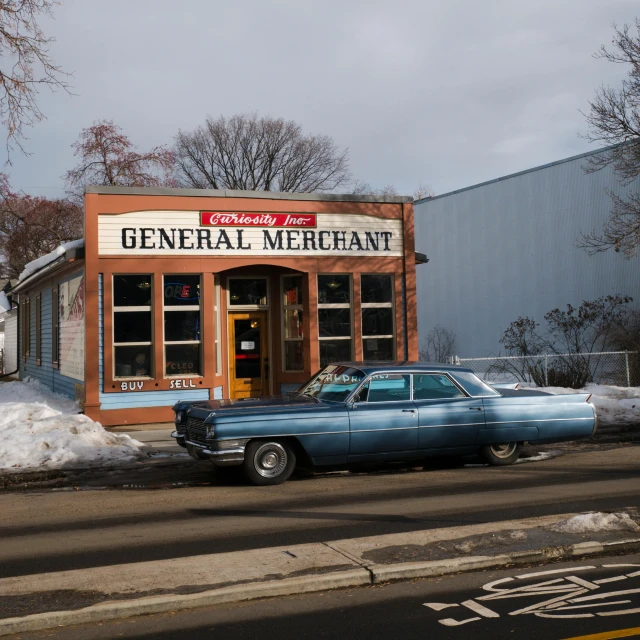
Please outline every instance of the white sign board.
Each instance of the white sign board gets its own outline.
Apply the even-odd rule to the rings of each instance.
[[[402,221],[366,215],[334,214],[222,214],[193,211],[138,211],[121,214],[98,215],[99,255],[177,256],[181,255],[240,256],[266,255],[283,256],[325,256],[356,257],[360,256],[399,257],[403,255]]]
[[[241,350],[245,351],[246,350],[254,350],[255,348],[255,342],[253,341],[241,341]]]
[[[79,275],[59,285],[60,341],[59,365],[61,374],[77,380],[84,381],[85,343],[85,296],[84,275]]]

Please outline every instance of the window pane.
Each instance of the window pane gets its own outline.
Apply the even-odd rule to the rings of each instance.
[[[320,350],[320,365],[323,367],[332,362],[341,361],[351,361],[351,340],[319,340]]]
[[[363,356],[364,360],[383,361],[391,361],[395,359],[395,340],[392,338],[367,338],[363,340]]]
[[[284,338],[299,338],[303,337],[303,310],[284,309],[285,325]]]
[[[469,372],[461,372],[457,371],[452,374],[456,379],[465,389],[471,396],[501,395],[497,391],[489,386],[481,380],[474,374]]]
[[[267,283],[266,279],[237,279],[230,278],[229,283],[230,305],[268,305],[267,294]]]
[[[414,395],[414,400],[437,399],[444,399],[461,397],[465,397],[458,387],[446,376],[441,374],[431,374],[419,375],[417,374],[413,376]]]
[[[318,275],[318,302],[321,304],[350,303],[350,275]]]
[[[283,278],[283,305],[303,305],[302,290],[302,278],[299,276],[287,276]]]
[[[113,302],[114,306],[147,306],[151,305],[152,289],[152,279],[151,275],[128,275],[124,276],[116,275],[113,280]]]
[[[166,375],[177,375],[200,374],[200,344],[188,344],[184,345],[165,345],[166,365]]]
[[[115,377],[151,377],[152,373],[151,368],[151,346],[116,346],[114,349],[115,373]]]
[[[140,342],[150,342],[152,333],[151,328],[151,311],[137,311],[133,312],[114,312],[114,343]]]
[[[361,299],[363,303],[384,303],[393,301],[392,292],[392,275],[361,275]]]
[[[303,341],[295,341],[293,342],[285,342],[285,371],[301,371],[304,369],[303,352]]]
[[[362,336],[393,335],[393,308],[362,308]]]
[[[177,341],[200,340],[200,312],[195,310],[190,311],[165,311],[164,315],[165,327],[165,341]]]
[[[196,275],[164,275],[164,306],[199,305],[200,301],[200,276]]]
[[[346,308],[340,308],[336,309],[318,309],[319,327],[319,337],[347,336],[351,336],[351,318],[350,309]]]
[[[390,374],[381,374],[383,375],[371,377],[369,384],[368,402],[380,402],[403,401],[410,400],[410,375]]]

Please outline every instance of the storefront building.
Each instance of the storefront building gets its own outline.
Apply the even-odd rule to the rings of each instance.
[[[46,354],[34,359],[33,349],[23,349],[21,373],[30,376],[72,360],[75,379],[83,378],[85,414],[105,425],[163,422],[172,419],[171,406],[179,399],[241,398],[272,395],[294,389],[322,366],[331,361],[417,359],[414,229],[412,198],[211,191],[206,190],[88,187],[85,199],[84,261],[75,247],[13,287],[24,308],[21,332],[26,347],[47,341]],[[78,339],[84,341],[83,353],[78,353]],[[48,311],[42,319],[43,294]],[[82,315],[82,332],[77,322]]]

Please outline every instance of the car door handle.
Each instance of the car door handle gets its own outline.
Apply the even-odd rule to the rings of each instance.
[[[483,408],[481,407],[472,407],[468,409],[470,410],[479,411],[483,411]]]
[[[403,409],[402,412],[416,413],[417,410],[415,409]]]

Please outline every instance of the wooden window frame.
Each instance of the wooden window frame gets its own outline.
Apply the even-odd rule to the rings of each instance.
[[[318,297],[317,310],[318,336],[318,360],[321,364],[321,353],[320,346],[322,341],[339,340],[350,340],[350,356],[349,360],[353,360],[356,340],[354,321],[354,278],[354,273],[339,272],[335,273],[320,272],[316,274],[316,289]],[[336,336],[324,337],[319,335],[320,329],[320,310],[325,309],[344,309],[349,308],[350,324],[350,336]],[[349,303],[323,303],[319,302],[319,278],[322,276],[348,276],[349,280]],[[320,364],[321,368],[324,365]]]
[[[361,335],[363,358],[364,361],[365,340],[374,339],[391,339],[393,346],[393,353],[392,358],[388,361],[392,362],[397,359],[397,336],[395,312],[395,302],[396,296],[394,275],[390,273],[361,273],[360,278],[361,315],[362,337]],[[385,276],[389,278],[391,286],[391,301],[384,303],[370,303],[362,301],[362,278],[369,275],[378,276]],[[392,334],[379,335],[377,336],[364,335],[364,310],[372,308],[390,308],[392,317]]]
[[[297,310],[302,311],[304,318],[304,296],[300,303],[288,304],[284,295],[284,282],[285,278],[298,278],[300,281],[300,289],[303,293],[303,279],[302,274],[285,274],[280,277],[281,316],[282,320],[281,335],[282,335],[281,344],[281,352],[282,372],[287,373],[299,373],[304,372],[304,347],[303,350],[303,361],[301,369],[286,369],[286,347],[287,343],[297,342],[304,343],[304,322],[303,325],[303,335],[295,338],[286,338],[286,312],[289,310]]]
[[[42,366],[42,293],[40,292],[36,295],[35,302],[35,320],[36,342],[35,346],[36,352],[36,366]]]
[[[51,303],[52,325],[51,341],[52,355],[52,367],[55,369],[59,369],[59,294],[59,288],[57,284],[51,290]]]

